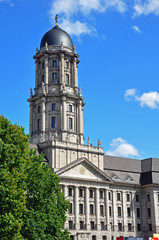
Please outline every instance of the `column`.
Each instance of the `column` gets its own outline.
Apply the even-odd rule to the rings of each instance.
[[[79,213],[79,209],[78,194],[78,188],[79,187],[75,186],[74,196],[75,200],[74,204],[76,205],[74,206],[75,212],[75,222],[76,230],[80,229],[79,228],[79,218],[78,217]]]
[[[36,67],[35,74],[35,88],[39,87],[38,86],[39,70],[39,64],[37,58],[35,61],[36,66],[35,69]]]
[[[66,131],[66,96],[62,96],[62,131]]]
[[[108,194],[108,190],[105,190],[104,194],[105,196],[105,208],[106,222],[107,229],[108,231],[109,221],[109,203]]]
[[[45,80],[46,88],[46,92],[48,92],[48,54],[45,54]]]
[[[41,131],[44,132],[45,132],[45,98],[42,98],[42,103],[41,104],[42,108],[41,115]]]
[[[30,104],[30,118],[29,131],[30,136],[31,135],[33,131],[33,107],[31,102]]]
[[[65,184],[64,187],[64,191],[63,193],[65,197],[66,199],[68,195],[68,188]],[[67,218],[65,223],[64,226],[66,228],[68,228],[68,218]]]
[[[74,57],[73,60],[73,73],[74,85],[77,89],[78,87],[78,77],[77,68],[76,57]]]
[[[64,83],[64,54],[59,55],[61,56],[61,62],[60,75],[61,75],[60,78],[59,82],[62,83]]]
[[[127,226],[128,228],[127,223],[127,215],[126,200],[126,193],[124,192],[122,192],[122,204],[123,202],[122,207],[123,215],[122,213],[123,217],[123,226],[125,231],[127,231]],[[132,215],[132,212],[131,213]]]
[[[113,219],[114,229],[116,232],[117,228],[117,211],[116,198],[116,192],[113,191],[112,193],[113,207]]]
[[[134,215],[136,215],[135,200],[135,193],[133,190],[130,194],[130,198],[132,209],[132,223],[134,231],[136,232],[137,228],[135,227],[137,227],[136,216]],[[141,215],[141,212],[140,213]]]
[[[96,216],[97,226],[97,230],[100,230],[100,218],[99,213],[100,215],[99,210],[99,189],[97,188],[95,189],[95,193],[96,197],[95,195],[96,203]]]
[[[86,221],[86,229],[89,230],[90,230],[89,214],[90,207],[89,204],[89,189],[87,186],[85,189],[85,207]]]
[[[79,124],[78,129],[80,134],[83,134],[83,116],[82,105],[82,101],[79,101],[78,106],[78,126]]]

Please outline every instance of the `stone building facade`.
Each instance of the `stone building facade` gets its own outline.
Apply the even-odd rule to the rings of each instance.
[[[147,239],[155,233],[159,232],[159,159],[151,159],[139,160],[122,158],[104,155],[100,140],[99,139],[96,147],[91,144],[89,137],[86,144],[84,144],[83,119],[83,113],[84,101],[78,82],[78,71],[79,57],[68,34],[60,28],[56,23],[55,27],[46,33],[41,40],[40,50],[37,49],[34,57],[36,66],[35,75],[35,89],[30,91],[30,96],[28,100],[30,104],[30,140],[32,145],[37,145],[39,150],[44,152],[46,158],[54,172],[56,171],[61,180],[62,191],[71,204],[67,220],[65,227],[69,228],[71,235],[71,239],[77,240],[113,240],[117,237],[121,236],[130,237],[143,237]]]

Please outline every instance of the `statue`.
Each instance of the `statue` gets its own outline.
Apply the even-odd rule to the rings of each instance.
[[[45,49],[48,50],[48,44],[49,43],[45,42]]]
[[[31,87],[30,89],[30,97],[34,96],[33,95],[33,92]]]
[[[54,140],[54,138],[53,134],[49,131],[49,138],[50,142],[52,140]]]
[[[93,144],[91,142],[90,146],[93,147]]]
[[[56,131],[54,134],[54,140],[58,140],[58,133]]]
[[[45,141],[45,137],[44,133],[41,133],[40,136],[40,143],[46,142]]]
[[[88,137],[87,144],[89,147],[90,143],[90,137]]]
[[[99,138],[98,140],[98,147],[102,146],[101,145],[101,142]]]
[[[46,94],[44,93],[46,93],[45,90],[45,85],[43,81],[42,83],[42,93]]]

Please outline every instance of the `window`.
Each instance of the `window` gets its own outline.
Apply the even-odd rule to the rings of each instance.
[[[83,214],[83,204],[79,204],[79,213],[82,214]]]
[[[114,175],[113,180],[119,180],[121,179],[117,176],[115,176]]]
[[[40,126],[41,128],[40,124],[41,125],[40,117],[37,121],[37,130],[40,130]]]
[[[119,207],[117,208],[118,216],[122,217],[121,216],[121,207]]]
[[[65,76],[65,84],[68,85],[69,85],[69,75],[67,73]]]
[[[69,214],[72,214],[73,213],[72,208],[72,203],[70,203]]]
[[[104,194],[103,190],[100,190],[100,198],[103,199]]]
[[[43,73],[42,77],[42,81],[44,84],[45,80],[45,77]]]
[[[57,60],[53,60],[52,63],[52,67],[57,67]]]
[[[93,215],[94,213],[94,205],[92,204],[90,204],[90,214]]]
[[[94,193],[93,189],[90,189],[89,194],[90,192],[90,198],[93,198]]]
[[[81,187],[79,190],[79,197],[83,197],[83,189]]]
[[[111,192],[108,192],[108,199],[111,200]]]
[[[101,223],[101,230],[104,230],[105,229],[105,225],[103,221]]]
[[[140,215],[140,208],[138,208],[136,209],[137,213],[137,216],[139,219]]]
[[[137,224],[137,231],[141,231],[141,224]]]
[[[69,221],[69,229],[73,229],[73,221]]]
[[[128,223],[128,231],[132,231],[132,224],[130,223]]]
[[[69,129],[72,129],[72,118],[69,118]]]
[[[122,223],[118,223],[118,231],[122,231]]]
[[[100,205],[100,215],[102,215],[103,217],[104,213],[104,206],[102,205]]]
[[[42,112],[41,111],[41,106],[38,106],[38,113]]]
[[[52,117],[52,121],[51,124],[52,128],[56,128],[56,117]]]
[[[126,194],[126,197],[127,201],[130,201],[130,194]]]
[[[52,103],[52,111],[55,111],[56,109],[56,103]]]
[[[102,240],[106,240],[106,236],[103,236]]]
[[[117,201],[118,201],[122,200],[120,198],[120,193],[117,193]]]
[[[65,63],[65,68],[69,69],[69,62],[67,60]]]
[[[74,240],[74,236],[72,235],[70,236],[71,240]]]
[[[57,84],[57,73],[55,72],[53,73],[52,74],[52,82],[55,84]]]
[[[71,196],[73,195],[73,190],[70,186],[68,190],[68,195]]]
[[[93,220],[92,222],[91,220],[90,225],[91,229],[94,229],[95,227]]]
[[[147,201],[150,202],[150,194],[147,194]]]
[[[45,67],[45,63],[43,61],[42,63],[42,69],[46,68]]]
[[[149,231],[152,231],[152,224],[149,224]]]
[[[80,221],[80,229],[84,229],[84,221]]]
[[[159,194],[158,192],[157,197],[158,203],[159,201]]]
[[[150,219],[151,217],[151,209],[149,207],[147,210],[147,214]]]
[[[110,205],[109,207],[109,216],[113,215],[112,214],[112,209]]]
[[[127,217],[131,217],[131,210],[129,206],[127,209]]]
[[[69,112],[72,112],[72,105],[69,105]]]
[[[139,196],[140,195],[136,194],[136,202],[139,202]]]
[[[96,236],[94,234],[92,237],[92,240],[96,240]]]

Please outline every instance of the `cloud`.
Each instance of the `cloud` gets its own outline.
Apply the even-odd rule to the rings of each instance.
[[[140,96],[137,95],[137,90],[135,89],[127,89],[125,92],[124,96],[127,101],[134,100],[139,102],[141,107],[145,107],[144,106],[148,107],[152,109],[159,109],[159,93],[155,91],[156,92],[151,92],[153,91],[146,93],[144,93]]]
[[[13,7],[14,5],[14,3],[10,0],[0,0],[0,3],[5,3],[10,5],[10,7]]]
[[[118,137],[120,138],[117,138],[113,139],[110,145],[110,147],[111,149],[106,152],[106,155],[118,156],[127,157],[137,157],[139,156],[139,152],[138,151],[133,145],[128,143],[127,141],[122,138]]]
[[[143,14],[144,15],[152,14],[159,15],[159,1],[157,0],[148,0],[144,1],[138,0],[136,4],[134,5],[135,15],[139,15],[138,16]]]
[[[142,33],[138,26],[134,26],[136,25],[132,26],[132,27],[136,32],[141,33]]]
[[[126,11],[127,10],[127,6],[124,0],[71,0],[56,0],[52,2],[51,10],[50,11],[51,19],[54,19],[55,15],[59,14],[62,19],[63,19],[61,24],[60,22],[60,26],[64,28],[68,33],[73,34],[79,37],[81,34],[85,34],[94,35],[96,32],[96,30],[92,25],[85,22],[87,18],[88,23],[90,18],[91,20],[91,14],[94,12],[104,13],[105,12],[109,9],[122,13]],[[74,20],[77,18],[77,14],[79,14],[83,17],[84,21]]]

